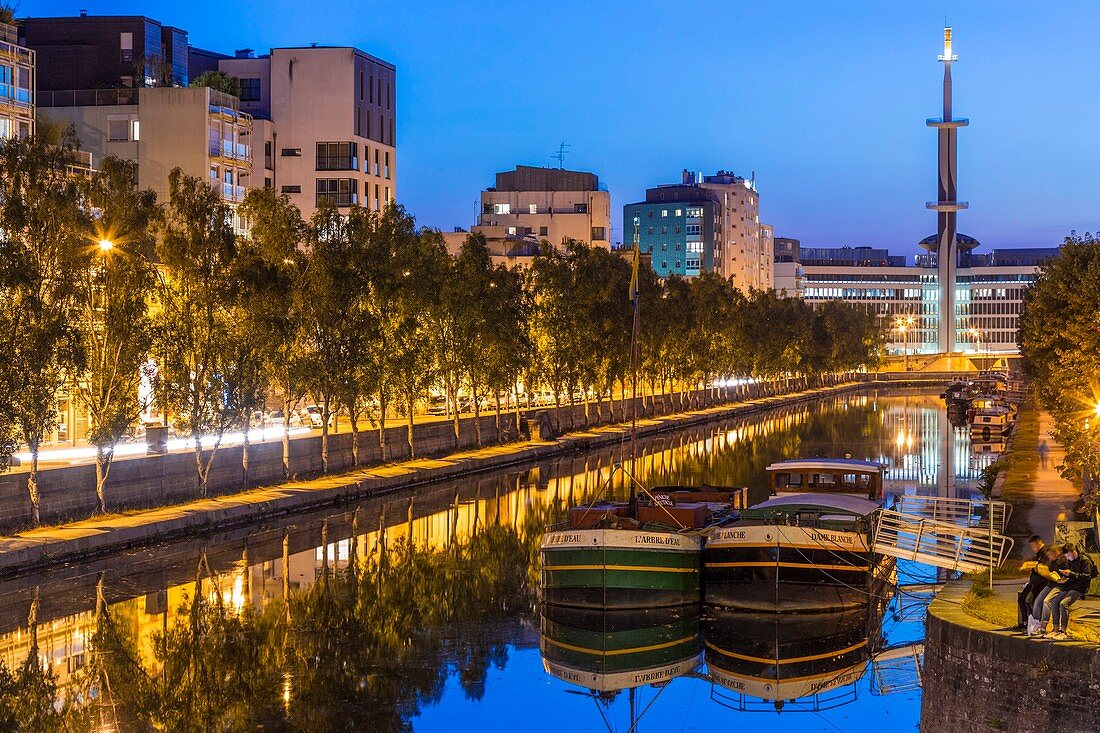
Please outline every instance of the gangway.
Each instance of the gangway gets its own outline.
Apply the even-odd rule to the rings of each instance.
[[[877,696],[920,689],[923,682],[922,675],[924,648],[923,643],[915,643],[884,650],[872,658],[871,692]]]
[[[992,512],[995,533],[1004,533],[1012,512],[1012,505],[1004,502],[914,495],[900,495],[891,508],[901,513],[948,523],[971,527],[984,527],[988,530],[988,517]]]
[[[873,549],[877,553],[967,573],[988,570],[990,566],[997,567],[1008,557],[1013,545],[1013,539],[992,532],[988,529],[969,527],[889,510],[881,510],[876,523]]]

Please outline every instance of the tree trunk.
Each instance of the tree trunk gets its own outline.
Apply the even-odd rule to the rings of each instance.
[[[482,447],[483,443],[482,438],[482,434],[480,418],[480,397],[476,389],[471,388],[474,412],[474,422],[476,441],[477,447]]]
[[[290,470],[290,420],[291,404],[289,399],[284,399],[284,408],[283,412],[284,420],[282,443],[283,474],[285,479],[289,479],[291,475]]]
[[[31,461],[30,472],[28,478],[28,491],[32,507],[33,519],[34,526],[40,525],[40,499],[38,479],[39,471],[38,465],[39,453],[39,441],[35,439],[27,442],[31,455]]]
[[[359,446],[358,410],[349,410],[350,414],[350,424],[352,436],[351,445],[353,464],[356,468],[360,465],[359,452],[360,444]]]
[[[501,419],[501,407],[500,403],[501,399],[501,394],[499,389],[494,390],[495,404],[495,421],[496,441],[499,445],[504,442],[502,434]]]
[[[587,389],[586,389],[583,396],[584,416],[584,423],[585,427],[589,426],[591,421],[590,416],[590,399],[589,394]]]
[[[460,445],[460,421],[458,400],[457,391],[457,387],[452,386],[449,391],[448,396],[451,407],[453,425],[454,447],[456,451]]]
[[[518,385],[513,385],[513,392],[515,401],[514,408],[515,426],[517,439],[522,436],[521,425],[520,398],[519,400]],[[528,409],[530,406],[530,400],[528,395]]]
[[[415,458],[414,417],[413,409],[415,404],[415,399],[413,395],[409,393],[406,397],[407,427],[407,440],[409,448],[409,458]]]
[[[387,408],[384,389],[379,391],[379,420],[378,439],[380,455],[380,460],[384,463],[387,459],[386,424],[386,416]]]
[[[243,417],[242,440],[241,468],[242,472],[242,485],[246,490],[249,486],[249,452],[250,438],[249,434],[250,430],[250,414],[251,410],[248,410]]]
[[[101,514],[106,512],[105,498],[105,483],[110,465],[110,454],[100,446],[97,446],[96,463],[96,485],[97,505],[96,512]]]
[[[194,454],[199,487],[199,493],[201,497],[205,498],[207,494],[207,482],[208,474],[203,469],[201,440],[194,438]]]
[[[326,398],[323,402],[322,415],[322,434],[321,453],[322,473],[327,475],[329,468],[329,428],[330,402]]]

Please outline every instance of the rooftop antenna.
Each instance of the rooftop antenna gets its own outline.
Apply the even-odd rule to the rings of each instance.
[[[564,161],[569,149],[571,145],[561,142],[558,149],[551,157],[558,160],[558,169],[564,169]]]

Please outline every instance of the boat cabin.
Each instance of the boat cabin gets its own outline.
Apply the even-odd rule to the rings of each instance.
[[[884,465],[874,462],[851,459],[800,459],[777,462],[767,467],[771,492],[778,496],[802,493],[844,494],[864,497],[879,503],[883,498]]]

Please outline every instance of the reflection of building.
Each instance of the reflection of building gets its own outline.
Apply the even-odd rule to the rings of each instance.
[[[651,255],[654,271],[661,277],[676,275],[691,277],[706,272],[715,272],[730,280],[740,289],[771,289],[773,276],[772,228],[759,222],[759,195],[754,182],[725,171],[706,176],[683,170],[680,183],[647,188],[645,201],[624,206],[623,242],[628,243],[633,240],[634,220],[638,218],[639,240],[642,251]]]
[[[34,133],[35,113],[35,83],[36,65],[35,52],[17,43],[16,27],[0,22],[0,140],[15,137],[29,137]]]

